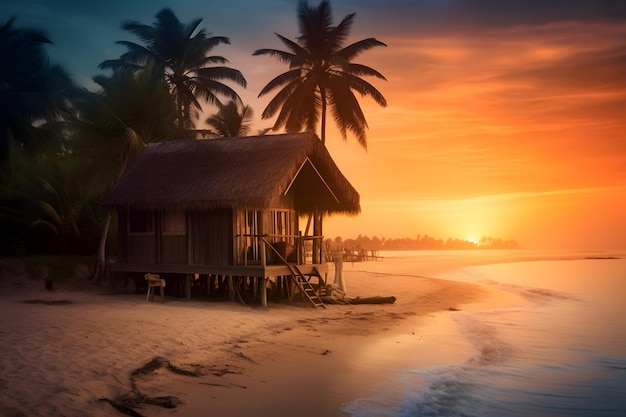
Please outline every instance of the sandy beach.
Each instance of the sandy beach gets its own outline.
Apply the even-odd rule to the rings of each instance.
[[[199,299],[190,300],[168,297],[165,303],[146,302],[144,294],[112,294],[108,287],[93,286],[85,279],[77,278],[51,292],[45,291],[41,279],[22,277],[18,267],[8,276],[6,267],[0,284],[0,350],[0,416],[105,416],[126,415],[114,405],[133,404],[133,411],[144,416],[193,416],[197,415],[230,416],[253,415],[343,416],[340,406],[366,393],[392,369],[404,361],[401,349],[422,349],[424,364],[443,360],[419,331],[435,318],[445,319],[447,312],[489,299],[491,290],[476,285],[417,276],[411,277],[362,272],[358,266],[349,265],[343,270],[349,297],[396,296],[395,304],[371,305],[332,305],[320,310],[304,305],[269,304],[268,308]]]

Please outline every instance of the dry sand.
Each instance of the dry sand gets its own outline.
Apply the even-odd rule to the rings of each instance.
[[[385,375],[386,370],[405,360],[397,351],[380,349],[385,346],[429,348],[420,338],[420,327],[434,316],[449,315],[449,311],[485,298],[489,290],[474,285],[423,277],[387,276],[344,269],[349,296],[397,296],[396,304],[372,305],[329,305],[327,309],[317,310],[306,305],[289,305],[270,303],[268,309],[199,299],[187,300],[168,297],[165,303],[147,302],[142,294],[112,294],[108,288],[92,286],[85,279],[82,286],[69,285],[47,292],[37,277],[26,278],[17,265],[7,268],[0,279],[0,417],[33,416],[55,417],[124,416],[102,397],[110,400],[167,397],[174,402],[175,409],[144,403],[135,404],[135,411],[144,416],[191,416],[208,415],[222,417],[252,415],[342,416],[341,405],[368,393]]]

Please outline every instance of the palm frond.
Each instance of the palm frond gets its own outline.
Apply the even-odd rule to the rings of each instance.
[[[221,44],[231,44],[229,37],[217,36],[212,37],[206,38],[202,40],[200,47],[203,52],[206,53],[213,49],[215,47]]]
[[[134,21],[130,21],[122,24],[122,29],[128,31],[132,33],[138,37],[144,42],[149,44],[154,39],[155,35],[155,29],[148,25],[143,24],[140,22]]]
[[[144,67],[150,63],[153,63],[160,66],[165,65],[154,52],[148,48],[133,42],[123,41],[118,41],[117,44],[124,45],[128,51],[120,56],[121,61],[127,64],[140,67]]]
[[[387,81],[386,77],[385,77],[379,72],[368,66],[353,63],[349,63],[344,67],[342,68],[344,73],[347,73],[357,77],[366,76],[371,76]]]
[[[221,105],[221,101],[219,100],[218,96],[224,97],[230,100],[236,101],[240,103],[241,99],[237,92],[227,85],[215,80],[207,79],[197,79],[192,82],[199,87],[196,90],[196,94],[210,104],[216,104]]]
[[[220,64],[224,64],[229,63],[228,59],[221,56],[204,56],[196,61],[190,62],[188,64],[188,70],[193,71],[198,69],[203,68],[209,65]]]
[[[303,80],[295,80],[291,82],[286,84],[275,96],[268,104],[262,114],[262,118],[264,119],[272,117],[281,107],[285,107],[284,105],[289,97],[297,90],[298,86]],[[283,124],[277,122],[279,125]]]
[[[348,73],[343,72],[339,73],[339,77],[344,80],[347,85],[358,92],[363,96],[371,96],[377,103],[383,107],[387,107],[387,102],[383,95],[371,84],[365,80],[361,78]]]
[[[305,80],[297,85],[297,87],[284,103],[290,110],[289,115],[285,120],[285,127],[288,132],[299,132],[305,129],[310,131],[314,130],[318,121],[319,109],[319,102],[317,91],[317,86],[312,82]]]
[[[245,78],[242,73],[238,70],[227,67],[203,67],[205,68],[200,68],[194,71],[196,77],[201,79],[216,80],[225,80],[232,81],[243,87],[247,87],[247,82]]]
[[[367,127],[367,123],[364,115],[358,101],[348,86],[339,80],[334,79],[329,89],[329,102],[331,110],[331,114],[341,133],[344,139],[346,139],[346,132],[349,131],[355,134],[359,143],[366,149],[367,147],[365,131]]]
[[[279,75],[269,82],[261,91],[258,96],[259,97],[266,94],[271,91],[285,84],[293,82],[301,78],[301,69],[294,69],[296,70],[291,70]]]
[[[204,19],[200,18],[196,18],[182,27],[184,27],[183,32],[183,36],[186,38],[191,38],[193,34],[196,30],[202,21]],[[204,30],[202,30],[198,33],[202,36],[204,35]]]
[[[351,60],[363,52],[373,48],[377,46],[381,46],[386,47],[387,45],[385,43],[381,42],[374,38],[368,38],[363,40],[359,41],[347,46],[336,53],[339,56],[343,57],[347,61]]]
[[[339,49],[347,39],[350,33],[353,22],[354,21],[355,13],[353,13],[348,15],[335,27],[330,31],[328,38],[329,48],[333,53],[337,53]]]

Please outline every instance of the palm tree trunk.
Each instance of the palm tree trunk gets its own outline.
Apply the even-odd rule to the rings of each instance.
[[[100,284],[105,269],[106,261],[106,246],[111,220],[111,209],[109,209],[106,214],[105,221],[102,232],[100,241],[99,246],[95,268],[91,280],[95,283]]]
[[[323,144],[325,145],[325,140],[326,120],[326,108],[327,106],[325,94],[325,89],[322,87],[320,87],[320,91],[322,107],[321,112],[321,139]]]

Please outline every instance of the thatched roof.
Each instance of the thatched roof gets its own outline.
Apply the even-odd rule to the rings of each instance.
[[[316,207],[323,212],[356,214],[360,212],[359,195],[339,170],[321,141],[313,133],[301,133],[250,137],[201,140],[179,140],[149,144],[135,159],[101,202],[103,207],[144,209],[148,210],[181,208],[199,210],[221,207],[256,209],[275,207],[277,202],[286,194],[293,194],[297,209],[302,212],[312,212]]]

